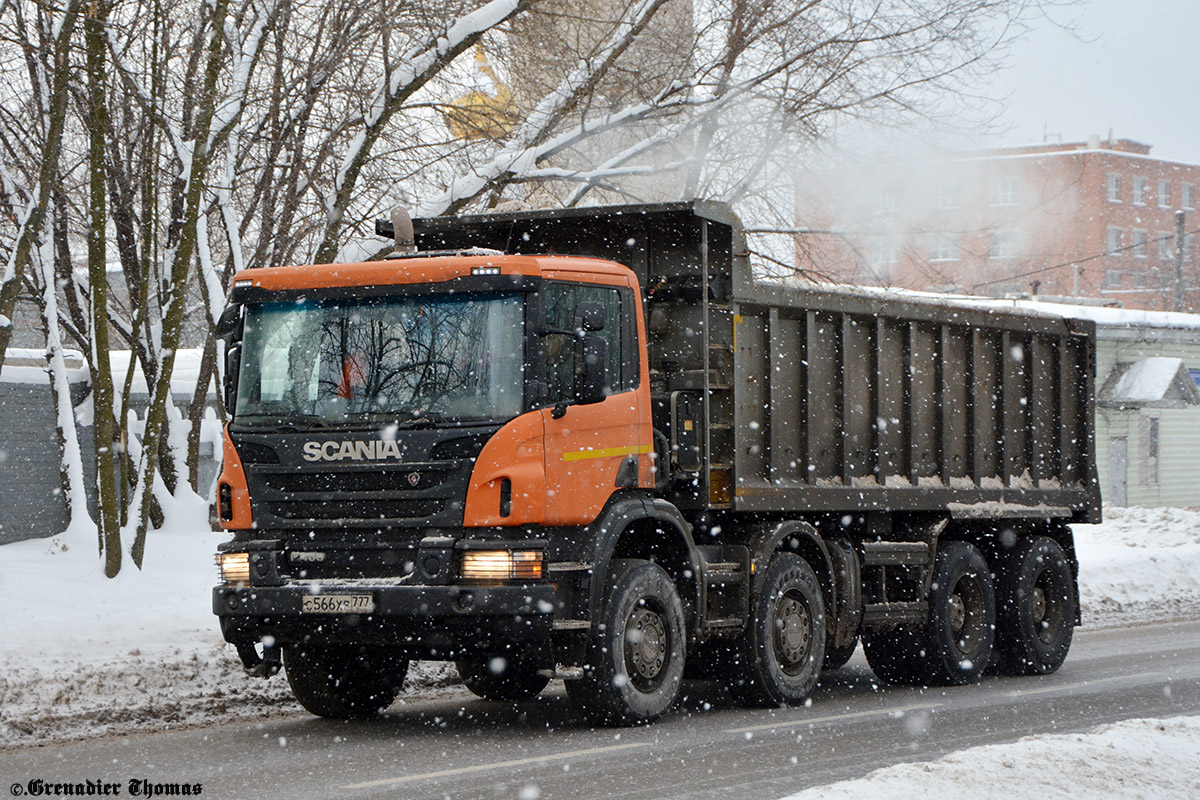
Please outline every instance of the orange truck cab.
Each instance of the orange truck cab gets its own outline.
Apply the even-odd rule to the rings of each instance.
[[[559,677],[582,714],[600,725],[647,722],[669,710],[687,673],[720,677],[743,703],[771,706],[805,701],[822,671],[843,665],[861,640],[875,672],[897,682],[958,683],[976,680],[990,663],[1019,674],[1053,671],[1065,657],[1078,614],[1077,567],[1068,522],[1099,519],[1091,440],[1092,332],[1058,320],[757,283],[750,269],[743,230],[730,208],[699,202],[413,220],[399,213],[376,230],[397,240],[396,255],[374,262],[247,269],[236,274],[216,334],[224,343],[227,423],[215,511],[231,539],[220,546],[213,610],[248,671],[264,677],[283,669],[299,702],[315,714],[340,718],[378,713],[396,698],[411,659],[453,660],[471,691],[496,701],[529,698]]]

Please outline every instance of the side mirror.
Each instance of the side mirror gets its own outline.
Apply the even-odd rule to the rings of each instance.
[[[231,416],[236,405],[237,392],[240,370],[241,345],[237,344],[226,349],[225,356],[225,372],[224,401],[227,416]]]
[[[590,332],[602,331],[605,326],[605,313],[603,305],[597,301],[591,300],[580,301],[576,307],[573,327],[578,337],[580,331],[585,333]]]
[[[606,340],[599,336],[585,334],[577,343],[575,365],[575,386],[576,404],[591,404],[603,401],[610,392],[607,371],[608,356]]]
[[[216,339],[227,339],[235,334],[242,319],[242,312],[243,306],[239,304],[231,305],[225,309],[215,324],[213,334]]]

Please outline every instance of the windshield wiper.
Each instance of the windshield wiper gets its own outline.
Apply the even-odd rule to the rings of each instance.
[[[373,423],[394,424],[402,428],[427,427],[443,423],[445,419],[443,415],[427,412],[422,412],[403,414],[381,412],[365,414],[362,418]]]
[[[307,429],[326,429],[338,426],[320,415],[296,414],[290,414],[286,416],[271,415],[242,417],[239,422],[254,427],[270,428],[277,431],[286,432],[297,432]]]

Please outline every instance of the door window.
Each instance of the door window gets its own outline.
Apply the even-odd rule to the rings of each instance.
[[[636,375],[623,358],[627,337],[623,335],[622,293],[618,288],[581,284],[554,282],[546,284],[544,295],[546,327],[560,331],[572,331],[575,311],[580,302],[593,301],[600,303],[604,310],[605,325],[602,331],[593,333],[607,341],[607,376],[611,394],[623,391],[636,386]],[[564,333],[548,333],[544,338],[544,353],[547,388],[546,401],[551,404],[573,400],[576,349],[574,336]]]

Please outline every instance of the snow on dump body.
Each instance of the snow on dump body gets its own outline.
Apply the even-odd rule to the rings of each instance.
[[[1134,363],[1118,380],[1112,391],[1113,398],[1128,402],[1153,402],[1162,398],[1183,366],[1182,358],[1162,357],[1149,357]]]

